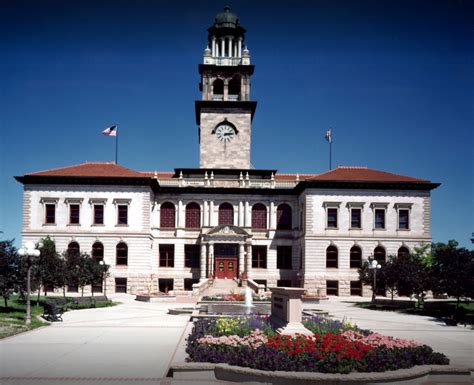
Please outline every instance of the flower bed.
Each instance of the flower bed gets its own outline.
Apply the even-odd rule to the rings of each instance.
[[[201,301],[206,301],[224,302],[222,301],[229,302],[244,302],[245,300],[245,296],[244,294],[236,293],[231,293],[231,294],[211,296],[206,296],[202,297]],[[260,295],[252,295],[252,300],[255,301],[269,301],[270,297],[264,294]]]
[[[430,347],[411,341],[386,336],[366,330],[362,330],[346,322],[334,321],[326,317],[314,316],[304,320],[305,326],[316,333],[312,336],[297,335],[293,337],[277,335],[265,317],[250,316],[226,319],[201,319],[195,322],[193,330],[188,338],[186,351],[189,355],[189,361],[198,362],[224,363],[256,369],[268,370],[299,371],[331,373],[368,372],[378,372],[412,367],[416,365],[446,365],[450,362],[442,353],[434,353]]]

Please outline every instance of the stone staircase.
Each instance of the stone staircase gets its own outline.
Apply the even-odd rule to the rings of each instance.
[[[238,293],[245,294],[245,288],[238,286],[237,282],[231,279],[215,279],[212,285],[203,292],[202,296],[209,296],[224,295],[234,293]]]

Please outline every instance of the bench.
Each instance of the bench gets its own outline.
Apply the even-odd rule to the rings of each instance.
[[[54,299],[46,301],[43,305],[43,318],[51,322],[63,321],[62,316],[64,312],[64,309],[67,303],[66,299],[57,298],[59,299]]]
[[[95,306],[97,302],[108,302],[108,299],[104,296],[92,296],[90,297],[75,297],[73,300],[73,304],[76,305],[84,305]]]

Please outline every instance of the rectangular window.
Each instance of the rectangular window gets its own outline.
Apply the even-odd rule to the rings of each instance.
[[[375,209],[375,229],[385,229],[385,209]]]
[[[338,222],[337,218],[338,214],[338,209],[336,208],[328,208],[327,211],[327,227],[330,228],[337,228],[338,226]]]
[[[359,208],[352,208],[351,211],[351,229],[359,229],[362,227],[361,224],[361,209]]]
[[[72,284],[71,285],[67,285],[67,292],[77,293],[78,291],[78,285]]]
[[[69,207],[69,224],[79,224],[80,222],[80,205],[78,204],[70,204]]]
[[[192,291],[193,289],[193,284],[199,283],[199,279],[187,278],[185,278],[184,281],[184,290],[187,291]]]
[[[277,246],[277,269],[292,269],[292,247],[290,246]]]
[[[401,230],[408,230],[409,228],[409,210],[407,209],[399,209],[398,212],[398,220],[399,218],[398,228]]]
[[[48,224],[55,224],[55,211],[56,205],[54,204],[46,204],[45,207],[45,223]]]
[[[122,278],[116,277],[115,280],[115,292],[118,293],[127,293],[127,278]]]
[[[199,268],[200,266],[200,245],[185,245],[185,267],[194,268]]]
[[[327,295],[333,295],[337,296],[339,295],[338,290],[338,281],[336,280],[327,280],[326,283],[326,291]]]
[[[162,267],[174,267],[174,245],[165,244],[161,244],[160,246],[159,244],[159,266]]]
[[[159,290],[159,291],[163,293],[167,293],[172,290],[174,289],[174,280],[172,279],[164,279],[160,278],[159,280],[158,278]]]
[[[256,268],[265,269],[267,268],[267,246],[252,246],[252,268]]]
[[[350,284],[350,295],[353,296],[362,296],[362,285],[361,281],[351,281]]]
[[[93,223],[96,225],[100,225],[104,224],[104,205],[102,204],[95,204],[94,207],[94,214]]]
[[[127,225],[128,223],[128,206],[126,205],[118,205],[117,207],[118,215],[118,219],[117,224],[120,225]]]

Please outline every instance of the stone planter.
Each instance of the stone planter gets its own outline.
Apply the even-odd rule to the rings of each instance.
[[[135,300],[143,302],[155,303],[168,302],[175,302],[177,298],[173,295],[168,295],[164,294],[160,295],[155,295],[139,294],[138,296],[137,294]]]
[[[385,372],[363,373],[335,374],[300,372],[268,371],[259,370],[222,364],[200,363],[184,363],[172,365],[171,372],[174,379],[178,380],[190,381],[198,379],[203,382],[207,381],[212,382],[218,380],[238,383],[255,384],[259,383],[281,385],[288,385],[321,384],[328,385],[332,384],[363,385],[380,385],[388,383],[395,385],[420,385],[430,383],[452,383],[469,384],[472,380],[469,369],[449,366],[418,366],[411,368]]]

